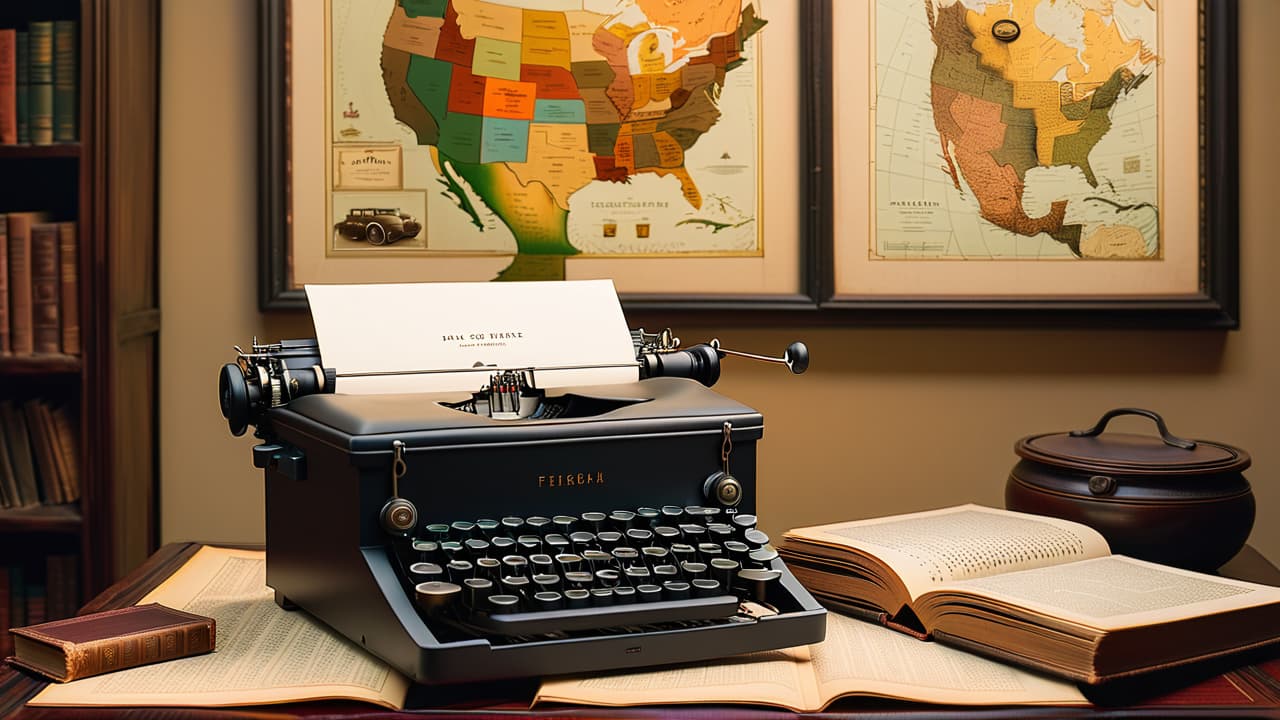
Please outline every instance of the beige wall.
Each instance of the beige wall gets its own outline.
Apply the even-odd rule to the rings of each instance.
[[[1278,57],[1273,29],[1280,26],[1280,3],[1270,0],[1241,0],[1241,225],[1243,330],[1234,333],[1184,332],[825,328],[798,330],[676,328],[687,341],[718,334],[728,346],[778,352],[796,336],[808,341],[814,360],[809,374],[793,378],[773,367],[730,360],[718,390],[762,409],[768,428],[761,448],[761,514],[770,533],[801,524],[885,514],[969,501],[1001,505],[1004,479],[1014,460],[1012,445],[1021,435],[1089,425],[1107,407],[1133,405],[1158,409],[1176,433],[1233,443],[1251,452],[1256,463],[1249,473],[1261,508],[1251,541],[1273,559],[1280,559],[1280,459],[1271,424],[1280,394],[1280,285],[1272,275],[1280,266],[1273,224],[1278,157],[1272,127],[1280,112],[1272,69]],[[309,320],[299,315],[261,315],[256,309],[254,133],[255,129],[254,0],[217,3],[165,0],[163,8],[161,145],[162,331],[161,384],[162,538],[251,542],[263,540],[261,475],[250,466],[250,439],[230,437],[218,411],[214,388],[217,368],[232,359],[232,343],[309,335]],[[1146,431],[1139,422],[1125,421],[1118,428]]]

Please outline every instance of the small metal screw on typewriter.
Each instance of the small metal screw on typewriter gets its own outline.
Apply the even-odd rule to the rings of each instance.
[[[219,375],[219,405],[233,435],[255,427],[254,465],[266,470],[267,580],[281,606],[302,608],[421,683],[440,684],[681,662],[816,642],[825,634],[825,612],[793,577],[756,521],[756,443],[764,433],[761,413],[714,392],[724,357],[737,356],[783,364],[798,375],[809,366],[808,350],[798,341],[777,358],[724,349],[717,340],[683,349],[670,331],[632,331],[639,381],[584,387],[540,387],[545,371],[620,366],[490,367],[403,371],[407,373],[476,373],[475,392],[343,395],[341,370],[324,366],[316,340],[292,340],[240,349]]]

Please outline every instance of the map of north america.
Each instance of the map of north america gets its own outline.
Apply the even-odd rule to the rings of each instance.
[[[572,195],[594,183],[626,184],[638,175],[649,174],[678,181],[681,198],[693,210],[704,206],[704,193],[685,165],[685,153],[721,120],[717,101],[727,74],[744,64],[743,43],[764,26],[751,4],[733,0],[398,0],[385,27],[381,60],[383,82],[396,119],[413,130],[418,144],[436,149],[441,176],[450,184],[458,207],[479,228],[482,222],[462,183],[512,231],[522,255],[572,255],[579,252],[565,233]]]

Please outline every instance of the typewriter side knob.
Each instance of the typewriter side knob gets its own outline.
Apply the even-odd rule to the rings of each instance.
[[[219,377],[219,399],[221,411],[228,422],[230,432],[237,437],[244,434],[250,421],[251,403],[249,388],[240,366],[234,363],[224,365]]]
[[[406,535],[416,527],[418,522],[418,514],[415,506],[408,500],[398,497],[393,497],[383,507],[380,513],[380,521],[385,531],[396,536]]]
[[[727,508],[735,507],[741,502],[743,491],[741,483],[732,475],[724,471],[717,471],[709,476],[704,483],[704,495],[708,501]]]

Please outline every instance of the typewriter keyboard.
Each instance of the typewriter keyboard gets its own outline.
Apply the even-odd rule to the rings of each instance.
[[[568,515],[469,520],[426,525],[401,554],[401,570],[422,614],[430,620],[441,621],[473,634],[510,639],[669,623],[751,621],[739,611],[744,601],[768,615],[771,591],[783,573],[774,567],[777,555],[767,535],[756,527],[755,515],[723,513],[719,508],[666,506]]]

